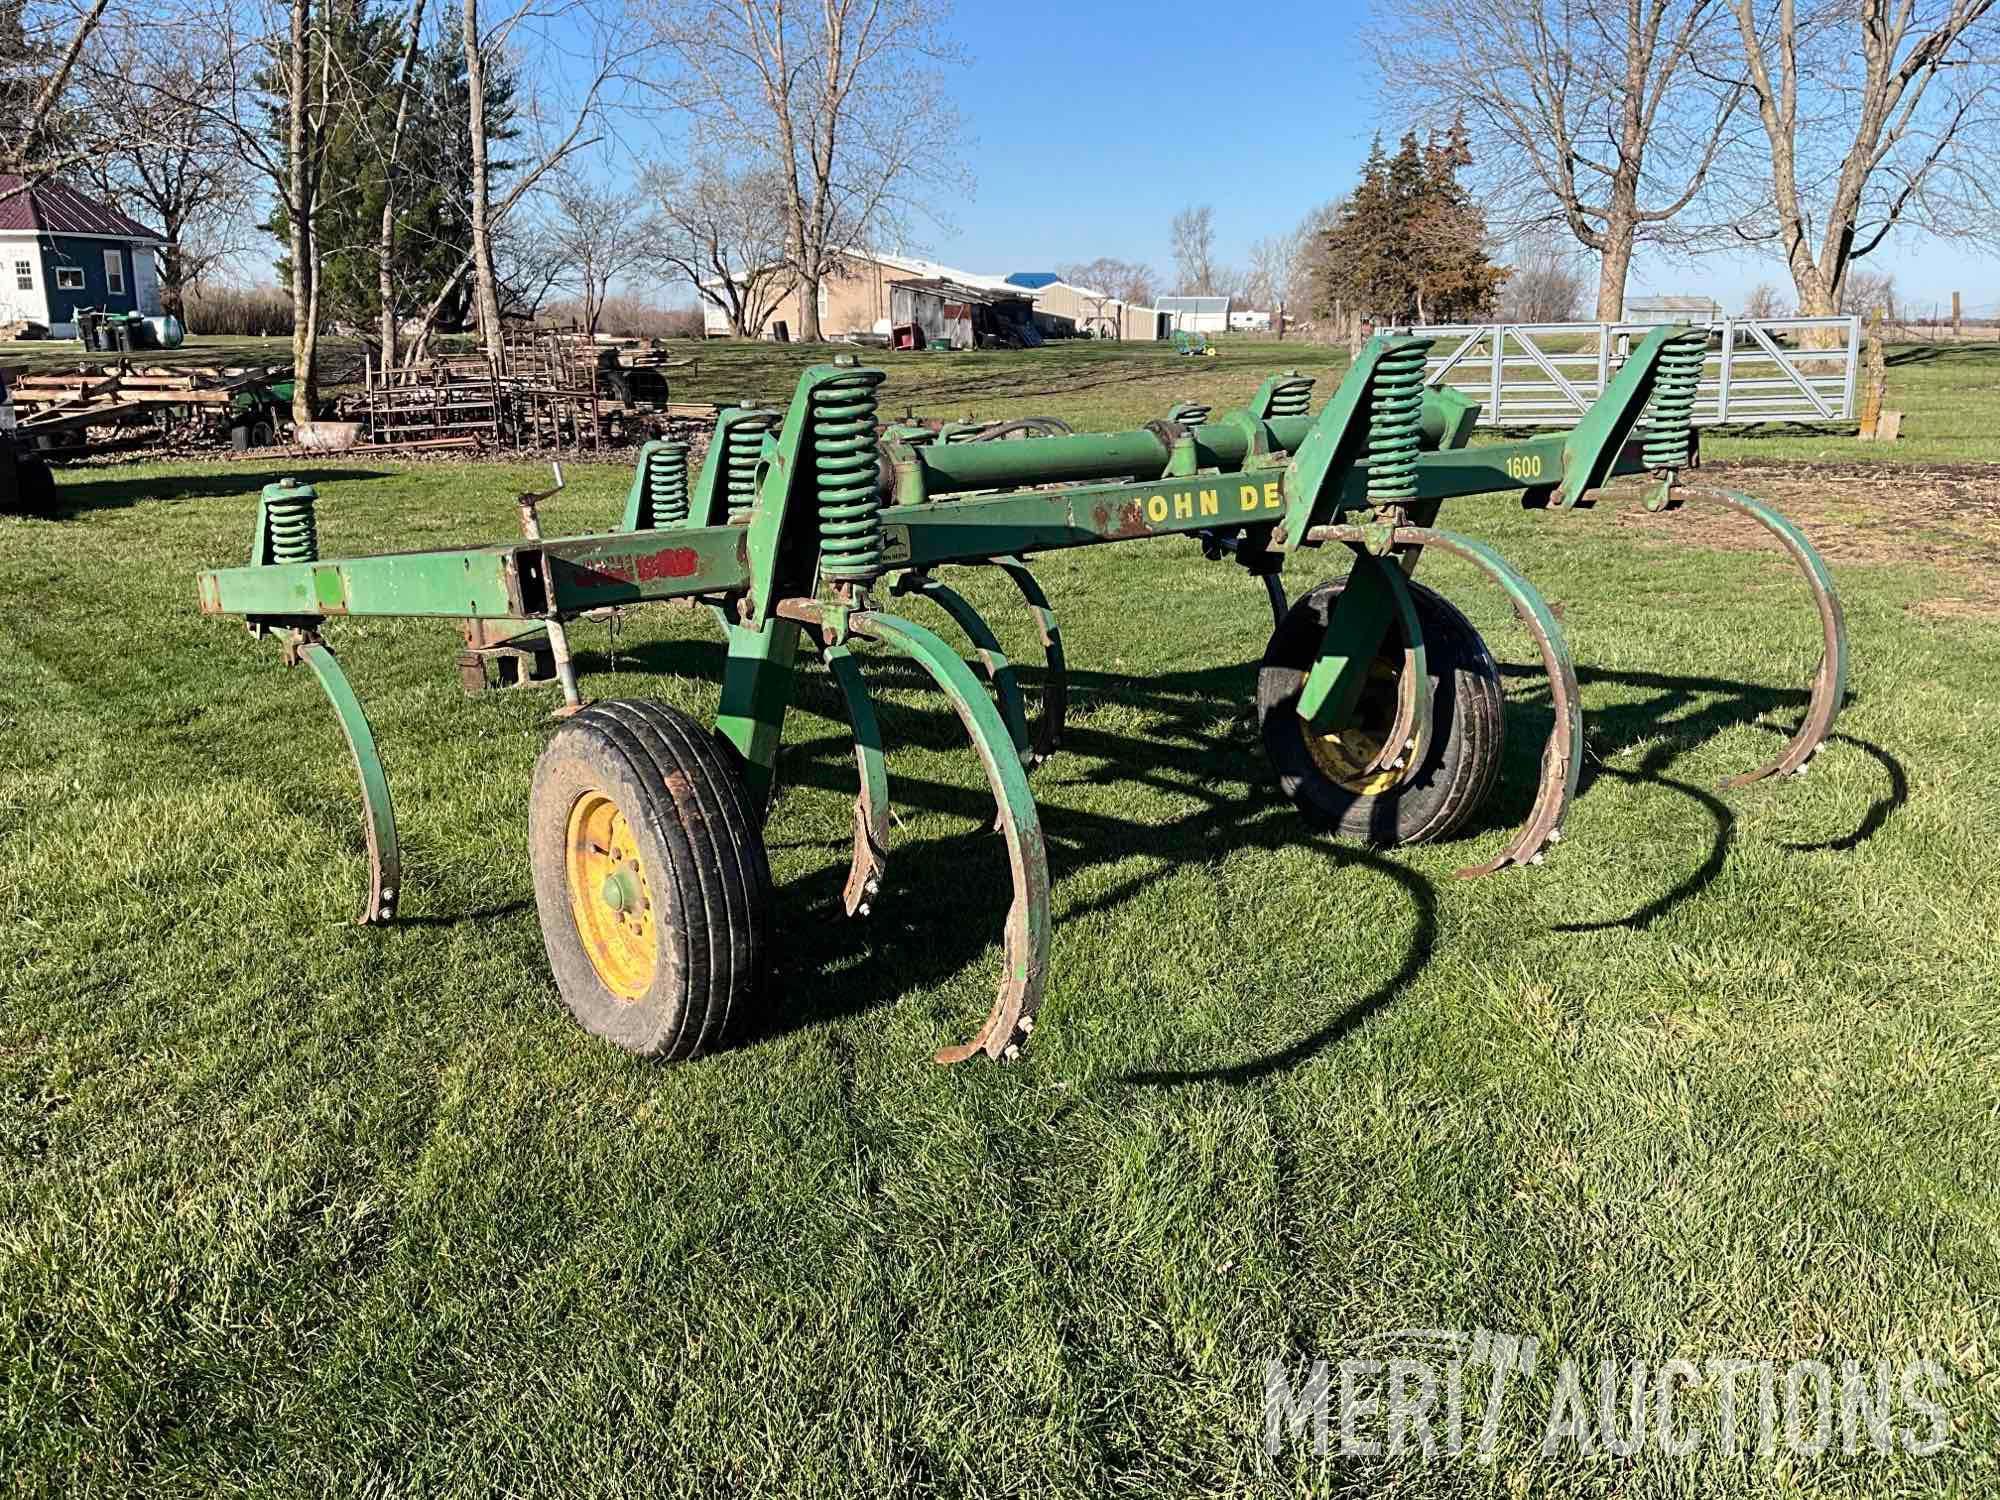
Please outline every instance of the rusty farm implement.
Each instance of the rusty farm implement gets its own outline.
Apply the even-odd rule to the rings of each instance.
[[[1245,408],[1216,414],[1190,405],[1134,431],[967,441],[877,416],[882,373],[840,361],[804,371],[787,410],[725,409],[698,474],[679,444],[647,445],[617,531],[544,539],[525,496],[526,539],[450,550],[323,560],[310,487],[273,485],[263,495],[250,565],[200,575],[202,610],[239,616],[312,668],[341,718],[360,776],[372,871],[362,922],[391,921],[401,891],[397,838],[387,782],[365,715],[321,632],[341,616],[447,616],[486,632],[535,632],[565,696],[529,794],[531,866],[547,954],[564,999],[585,1027],[636,1053],[684,1059],[714,1048],[762,997],[775,917],[761,827],[802,644],[837,683],[852,728],[859,785],[845,907],[864,916],[888,877],[889,781],[858,642],[911,659],[944,692],[972,740],[995,798],[1013,880],[997,997],[983,1026],[938,1060],[1012,1056],[1032,1030],[1048,952],[1050,871],[1028,773],[1061,741],[1066,669],[1055,616],[1026,560],[1039,551],[1184,536],[1261,580],[1277,616],[1256,693],[1263,738],[1282,790],[1315,823],[1382,846],[1442,839],[1461,826],[1496,783],[1503,708],[1495,660],[1464,615],[1411,576],[1427,549],[1460,556],[1502,588],[1539,647],[1555,717],[1527,821],[1469,877],[1542,861],[1578,788],[1584,738],[1575,669],[1558,621],[1532,583],[1479,540],[1438,524],[1445,500],[1511,491],[1530,506],[1575,507],[1614,475],[1652,474],[1651,508],[1714,502],[1764,525],[1801,566],[1818,612],[1824,650],[1802,723],[1776,756],[1731,784],[1802,771],[1826,738],[1844,697],[1848,645],[1826,566],[1794,525],[1750,496],[1689,482],[1703,334],[1663,327],[1640,344],[1579,427],[1564,435],[1468,447],[1474,404],[1423,384],[1424,340],[1375,338],[1315,414],[1310,379],[1272,377]],[[715,726],[647,701],[584,702],[564,625],[588,613],[675,599],[712,606],[728,641]],[[1039,627],[1047,662],[1035,715],[991,628],[945,578],[965,567],[998,568],[1016,585]],[[1278,573],[1332,554],[1347,570],[1286,606]],[[895,605],[919,596],[942,608],[971,641],[974,661]]]

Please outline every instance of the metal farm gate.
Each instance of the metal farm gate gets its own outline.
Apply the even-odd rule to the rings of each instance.
[[[1481,403],[1478,425],[1500,427],[1560,427],[1576,425],[1637,342],[1657,323],[1564,323],[1550,324],[1435,325],[1385,331],[1423,335],[1437,340],[1427,365],[1428,385],[1450,384]],[[1725,319],[1707,324],[1710,345],[1693,420],[1698,425],[1772,423],[1845,423],[1857,420],[1856,382],[1861,336],[1859,316],[1811,318]],[[1806,347],[1808,340],[1833,347]]]

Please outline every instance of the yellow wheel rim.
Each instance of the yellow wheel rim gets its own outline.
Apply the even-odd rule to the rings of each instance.
[[[566,881],[574,922],[585,951],[606,988],[624,1000],[637,1000],[651,987],[658,964],[654,904],[634,834],[615,801],[595,789],[582,795],[571,808],[567,832]]]
[[[1307,749],[1320,772],[1341,787],[1362,796],[1374,797],[1396,787],[1403,773],[1402,767],[1389,766],[1370,772],[1365,769],[1376,759],[1394,725],[1400,689],[1400,666],[1378,657],[1370,666],[1369,679],[1355,708],[1354,723],[1320,736],[1306,732]]]

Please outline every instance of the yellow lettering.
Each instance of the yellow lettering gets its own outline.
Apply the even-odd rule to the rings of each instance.
[[[1273,480],[1266,483],[1264,487],[1264,508],[1282,508],[1279,493],[1280,486],[1278,481]]]
[[[1253,511],[1259,507],[1259,497],[1255,485],[1246,484],[1241,486],[1239,494],[1240,508],[1244,511]]]
[[[1201,490],[1199,494],[1200,513],[1204,516],[1213,516],[1218,514],[1219,508],[1219,501],[1218,492],[1214,490]]]
[[[1192,495],[1186,492],[1182,492],[1174,495],[1174,514],[1177,519],[1191,518],[1194,512]]]
[[[1150,497],[1147,503],[1147,511],[1149,519],[1155,523],[1167,520],[1168,510],[1166,498],[1162,495],[1157,494]]]

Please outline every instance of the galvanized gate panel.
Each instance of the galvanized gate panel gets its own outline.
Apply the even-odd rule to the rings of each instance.
[[[1575,425],[1623,363],[1633,345],[1659,323],[1603,323],[1434,325],[1385,330],[1431,337],[1437,341],[1427,365],[1427,384],[1452,386],[1480,403],[1479,425],[1502,427],[1558,427]],[[1706,324],[1711,345],[1693,419],[1697,425],[1744,425],[1775,422],[1842,423],[1857,420],[1856,383],[1861,338],[1860,317],[1728,319]],[[1833,347],[1807,347],[1824,339]]]

